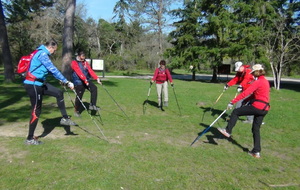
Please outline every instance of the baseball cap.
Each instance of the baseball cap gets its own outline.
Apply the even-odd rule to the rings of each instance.
[[[243,63],[239,61],[235,63],[235,71],[239,71],[239,69],[243,64]]]
[[[261,64],[256,64],[252,66],[252,70],[251,73],[255,72],[253,71],[263,70],[264,70],[264,69]]]

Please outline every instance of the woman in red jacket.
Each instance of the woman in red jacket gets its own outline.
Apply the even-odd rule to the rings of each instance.
[[[239,101],[239,100],[244,99],[249,96],[249,99],[251,103],[250,105],[234,109],[232,113],[226,129],[217,128],[225,137],[230,137],[233,127],[235,126],[239,116],[254,115],[254,118],[252,126],[253,139],[254,143],[254,147],[251,151],[247,152],[252,156],[256,158],[260,158],[261,145],[260,144],[260,127],[262,124],[264,118],[270,108],[269,102],[270,100],[270,85],[268,80],[264,76],[265,72],[261,64],[257,64],[252,67],[252,72],[251,72],[256,79],[248,88],[231,101],[228,105],[228,109],[232,109],[233,105]]]
[[[244,91],[250,86],[253,81],[254,83],[254,78],[252,74],[251,73],[251,66],[249,65],[243,65],[243,63],[239,61],[235,63],[235,71],[237,72],[234,78],[229,81],[224,87],[224,90],[226,90],[230,87],[237,84],[239,85],[237,88],[237,92],[240,93]],[[247,103],[247,102],[243,100],[239,100],[241,101],[237,102],[235,107],[238,108]],[[247,123],[253,123],[253,116],[247,116],[247,119],[244,121],[242,122]]]
[[[164,104],[163,105],[167,107],[168,105],[168,81],[170,81],[171,86],[173,86],[173,82],[172,77],[169,71],[166,67],[166,62],[165,60],[161,60],[160,63],[160,67],[155,70],[154,75],[151,81],[151,85],[155,80],[156,84],[158,100],[158,107],[161,107],[162,105],[162,98],[161,96],[163,91],[164,100]]]

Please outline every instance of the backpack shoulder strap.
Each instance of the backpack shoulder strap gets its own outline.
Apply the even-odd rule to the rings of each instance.
[[[34,56],[39,50],[35,49],[37,50],[35,50],[29,55],[31,56],[30,61],[30,66],[32,61],[32,60]],[[29,71],[30,67],[29,65],[28,73],[29,72],[33,72],[34,71],[42,65],[41,63],[40,65],[36,67],[31,71]]]

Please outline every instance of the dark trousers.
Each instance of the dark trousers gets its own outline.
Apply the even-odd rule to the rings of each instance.
[[[98,89],[97,91],[97,86],[91,82],[89,82],[89,86],[88,87],[85,85],[79,85],[75,86],[75,90],[77,94],[81,101],[83,96],[83,95],[85,91],[85,89],[87,89],[89,90],[91,94],[90,99],[90,104],[92,105],[96,105],[97,101],[97,95]],[[79,111],[81,107],[82,106],[80,101],[76,97],[75,103],[75,107],[76,111]]]
[[[234,126],[235,126],[239,116],[254,115],[254,119],[252,125],[253,140],[254,144],[253,152],[259,152],[261,151],[260,136],[260,127],[263,121],[263,119],[268,112],[269,111],[261,110],[256,108],[251,105],[247,105],[239,108],[234,109],[231,115],[230,119],[226,128],[226,130],[230,135],[232,132],[232,130]]]
[[[47,95],[51,96],[56,97],[57,103],[58,106],[63,117],[68,117],[65,106],[63,92],[59,89],[53,86],[48,83],[47,83],[42,86],[40,86],[25,84],[24,87],[30,99],[31,105],[31,114],[29,126],[29,130],[27,138],[29,140],[33,138],[34,134],[38,121],[39,117],[41,113],[43,97],[43,95]]]

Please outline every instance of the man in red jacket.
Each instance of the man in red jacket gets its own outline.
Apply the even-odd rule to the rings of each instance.
[[[237,72],[234,78],[231,80],[224,86],[224,90],[226,90],[231,86],[238,84],[240,85],[237,88],[237,92],[239,93],[244,91],[254,82],[254,78],[252,74],[251,73],[251,66],[249,65],[243,65],[243,63],[239,61],[235,63],[235,71]],[[245,123],[252,123],[253,121],[253,116],[247,116],[247,120],[243,121]],[[236,104],[236,108],[243,106],[241,105],[246,103],[243,99]]]
[[[264,69],[261,64],[257,64],[252,67],[252,72],[251,72],[256,79],[248,88],[231,101],[228,105],[228,109],[232,109],[233,105],[239,101],[248,97],[249,97],[251,104],[249,105],[234,109],[232,113],[226,129],[217,128],[225,137],[230,137],[232,132],[233,127],[235,126],[239,116],[254,115],[254,118],[252,126],[253,139],[254,143],[254,147],[251,151],[247,152],[252,156],[256,158],[260,158],[261,145],[260,144],[260,127],[266,114],[267,114],[270,108],[269,102],[270,100],[270,85],[268,80],[264,77],[265,73]]]
[[[170,81],[171,86],[173,86],[173,82],[172,77],[169,71],[166,67],[166,62],[165,60],[161,60],[160,63],[160,67],[155,70],[154,75],[150,83],[152,84],[155,80],[156,82],[157,93],[158,99],[158,105],[159,109],[162,105],[161,102],[162,102],[162,98],[161,96],[163,91],[164,99],[164,103],[163,105],[167,107],[168,105],[168,81]]]
[[[85,59],[85,55],[83,51],[79,50],[77,53],[77,55],[76,59],[72,61],[71,66],[73,70],[72,79],[75,86],[75,90],[77,94],[80,99],[81,100],[85,91],[85,89],[88,89],[91,93],[89,109],[92,110],[98,111],[100,109],[96,106],[97,98],[97,87],[91,80],[91,78],[95,80],[101,85],[102,85],[101,80],[91,68],[89,64]],[[81,107],[81,102],[76,97],[75,104],[75,111],[74,115],[78,117],[80,117],[80,112],[79,108]]]

